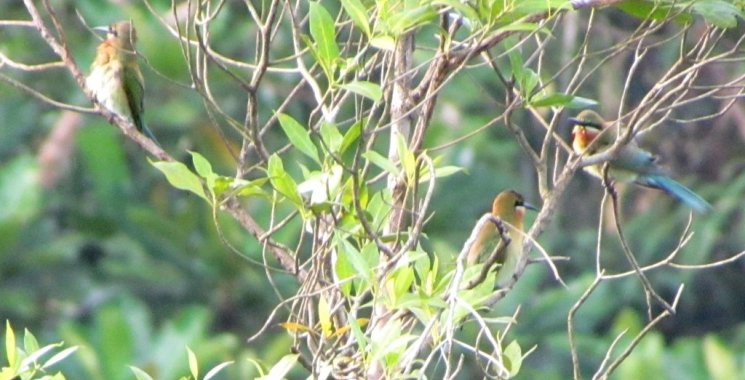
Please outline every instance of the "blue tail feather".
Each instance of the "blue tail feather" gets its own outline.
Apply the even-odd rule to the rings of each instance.
[[[664,175],[646,175],[637,179],[637,182],[642,185],[662,190],[670,196],[683,203],[700,213],[705,213],[711,210],[712,206],[708,202],[688,188],[674,180]]]

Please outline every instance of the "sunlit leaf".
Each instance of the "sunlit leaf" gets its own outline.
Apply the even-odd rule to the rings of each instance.
[[[343,141],[343,137],[335,124],[327,122],[323,122],[321,126],[319,131],[325,145],[324,149],[325,148],[334,153],[338,152]]]
[[[189,191],[197,195],[206,201],[212,203],[205,194],[202,184],[198,176],[191,172],[184,164],[179,162],[159,161],[156,162],[150,161],[151,164],[164,174],[171,185],[179,189]]]
[[[326,298],[324,294],[320,294],[318,302],[318,318],[321,325],[322,332],[324,337],[330,337],[333,332],[333,325],[331,317],[330,307]]]
[[[279,326],[283,327],[285,329],[290,332],[311,332],[312,330],[311,328],[305,325],[299,323],[291,322],[282,322],[284,323],[279,323]]]
[[[186,347],[188,360],[189,369],[191,374],[194,379],[198,379],[199,378],[198,373],[199,375],[198,362],[196,356],[193,352],[189,347]]]
[[[153,379],[149,374],[142,370],[138,368],[133,366],[129,366],[130,370],[134,373],[137,380],[153,380]]]
[[[325,8],[319,2],[313,1],[309,3],[309,16],[310,32],[312,37],[316,44],[316,48],[323,65],[330,71],[330,65],[339,55],[339,49],[335,39],[335,33],[334,20]]]
[[[373,100],[373,101],[378,102],[382,97],[382,91],[379,85],[375,83],[366,81],[354,81],[347,83],[340,86],[344,89]]]
[[[344,153],[351,145],[357,141],[362,132],[363,124],[362,120],[359,120],[352,125],[347,131],[344,135],[339,151],[340,153]]]
[[[5,342],[6,354],[8,361],[9,367],[15,368],[16,360],[16,349],[15,336],[14,331],[11,325],[9,320],[6,320],[6,331]]]
[[[295,182],[284,169],[282,162],[278,155],[276,153],[269,157],[268,166],[268,172],[272,186],[280,193],[289,199],[294,204],[298,207],[301,208],[303,204],[302,199],[299,193]]]
[[[283,379],[290,370],[294,367],[298,360],[299,356],[298,354],[288,354],[281,358],[271,369],[267,375],[256,379],[259,380],[270,380]]]
[[[215,377],[218,373],[228,366],[233,364],[235,362],[231,361],[227,361],[219,364],[211,369],[211,370],[207,372],[203,380],[210,380]]]
[[[380,34],[372,37],[370,41],[371,46],[383,50],[391,52],[395,50],[395,40],[392,36]]]
[[[70,355],[75,352],[78,348],[77,346],[73,346],[66,349],[54,355],[42,365],[42,368],[46,369],[59,362],[63,360]]]
[[[703,353],[707,368],[711,379],[716,380],[735,379],[741,376],[742,372],[738,370],[738,366],[735,357],[735,352],[728,348],[715,337],[711,335],[707,335],[703,340]]]
[[[503,351],[503,356],[505,365],[510,372],[510,375],[513,376],[517,375],[521,367],[522,363],[522,351],[517,341],[512,341]]]
[[[211,165],[207,159],[196,151],[189,151],[190,155],[191,154],[195,170],[201,177],[206,178],[210,177],[210,176],[214,175]]]
[[[350,17],[356,26],[362,30],[368,37],[371,35],[371,32],[366,9],[362,3],[358,0],[342,0],[341,3],[345,11]]]
[[[389,173],[396,175],[399,175],[400,171],[392,162],[377,152],[370,149],[361,155],[375,165]]]

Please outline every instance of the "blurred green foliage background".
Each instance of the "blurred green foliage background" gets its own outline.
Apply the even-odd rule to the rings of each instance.
[[[144,369],[159,379],[174,379],[187,374],[186,345],[196,352],[204,369],[227,360],[237,360],[222,378],[245,379],[256,375],[248,357],[270,365],[289,352],[290,336],[276,325],[254,342],[245,341],[259,330],[278,300],[261,267],[251,261],[262,261],[261,247],[229,218],[218,215],[218,231],[210,207],[196,197],[172,188],[135,145],[99,116],[70,114],[45,104],[0,81],[0,320],[10,319],[16,328],[30,328],[43,342],[59,341],[83,348],[61,367],[71,379],[131,379],[128,364]],[[745,261],[703,271],[665,269],[649,273],[654,286],[669,300],[685,282],[677,314],[667,319],[644,340],[614,377],[621,379],[741,379],[745,370]],[[92,26],[130,18],[137,24],[146,83],[146,120],[168,152],[188,163],[188,149],[204,154],[221,174],[232,174],[238,139],[231,129],[213,127],[198,95],[188,88],[187,72],[177,41],[166,33],[146,7],[138,2],[55,2],[76,60],[87,69],[99,40],[75,16],[76,11]],[[580,174],[563,201],[561,209],[539,241],[550,254],[572,258],[558,265],[567,287],[558,284],[542,264],[531,265],[509,296],[492,313],[506,316],[521,304],[519,322],[509,334],[524,347],[538,346],[523,365],[520,378],[567,379],[572,372],[566,336],[566,313],[592,280],[601,187],[595,180]],[[695,264],[724,259],[745,249],[742,200],[745,195],[745,111],[742,100],[720,118],[703,122],[665,126],[646,138],[680,180],[714,204],[716,212],[693,220],[695,234],[679,256],[681,262]],[[513,187],[535,202],[539,199],[527,160],[507,130],[498,124],[475,137],[438,151],[449,164],[463,166],[466,172],[439,181],[426,231],[439,256],[450,264],[479,215],[487,210],[495,193]],[[619,352],[645,323],[646,305],[638,279],[632,277],[602,284],[577,315],[578,349],[588,374],[598,367],[616,334],[627,331],[614,352]],[[503,96],[498,80],[487,67],[463,71],[443,90],[426,145],[431,148],[450,142],[487,123]],[[627,237],[641,262],[659,261],[676,245],[686,225],[688,210],[654,191],[622,187]],[[249,57],[254,48],[246,13],[238,2],[225,3],[236,12],[223,12],[213,25],[213,36],[224,55]],[[598,100],[607,116],[616,115],[628,59],[615,59],[600,67],[578,95]],[[87,102],[66,70],[42,73],[24,72],[5,66],[0,72],[56,99],[85,106]],[[55,59],[32,29],[0,27],[0,53],[30,65]],[[600,47],[632,29],[636,20],[618,10],[607,9],[597,14],[604,29],[594,31],[593,46]],[[214,69],[212,85],[219,103],[241,120],[246,97],[229,77]],[[677,55],[675,44],[657,50],[630,93],[639,97]],[[270,74],[261,90],[264,122],[294,84],[283,74]],[[546,63],[549,71],[558,69],[582,32],[560,27]],[[609,268],[627,270],[626,260],[609,226],[603,244]],[[29,19],[20,2],[0,0],[0,14],[7,19]],[[528,115],[516,116],[521,128],[537,143],[543,131]],[[292,277],[280,275],[276,285],[285,297],[297,287]],[[261,204],[247,204],[252,214],[266,222],[271,210]],[[569,14],[564,23],[584,23],[588,13]],[[311,100],[289,109],[300,114],[309,112]],[[168,13],[168,1],[153,4],[164,18]],[[707,75],[718,76],[724,70],[731,64],[712,67]],[[278,237],[293,241],[293,230]],[[729,38],[743,33],[742,22]],[[569,131],[563,126],[558,132],[568,139]],[[714,98],[706,106],[721,106]]]

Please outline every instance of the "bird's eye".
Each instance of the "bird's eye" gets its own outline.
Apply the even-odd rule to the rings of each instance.
[[[117,32],[115,28],[112,26],[110,26],[108,32],[112,35],[116,37],[117,36]]]

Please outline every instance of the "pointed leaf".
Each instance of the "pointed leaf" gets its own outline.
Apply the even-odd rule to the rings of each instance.
[[[311,140],[309,133],[302,125],[289,115],[282,113],[277,114],[280,124],[280,125],[290,141],[292,145],[318,163],[320,163],[317,149]]]
[[[309,4],[309,16],[310,32],[312,37],[316,44],[317,52],[322,64],[328,69],[330,69],[331,64],[339,55],[339,49],[335,39],[335,27],[334,20],[325,8],[318,2],[314,1]]]
[[[395,49],[395,40],[392,36],[380,34],[372,37],[369,43],[374,47],[383,50],[393,52]]]
[[[324,337],[331,337],[333,330],[333,325],[331,320],[331,316],[330,307],[326,298],[322,293],[319,297],[318,306],[318,316],[321,326],[322,332]]]
[[[198,175],[204,178],[207,178],[214,175],[210,162],[203,156],[197,152],[193,151],[189,151],[192,157],[193,163],[196,171]]]
[[[363,128],[363,122],[360,120],[353,124],[345,134],[338,153],[343,153],[358,139],[362,132]]]
[[[337,153],[339,150],[343,140],[343,138],[336,125],[332,123],[328,122],[324,122],[320,128],[320,134],[325,145],[324,148],[329,150],[333,153]]]
[[[285,171],[281,160],[275,152],[270,158],[268,164],[268,172],[270,177],[270,181],[272,185],[276,190],[287,198],[299,208],[302,208],[303,204],[302,198],[298,192],[296,183]]]
[[[378,102],[382,97],[382,91],[379,85],[375,83],[367,81],[353,81],[339,86],[344,89],[373,100],[373,101]]]
[[[12,368],[16,368],[16,350],[15,335],[9,320],[6,320],[6,337],[5,342],[6,350],[6,354],[8,361],[9,366]]]
[[[75,352],[78,348],[77,346],[73,346],[73,347],[68,348],[54,355],[48,360],[43,364],[42,368],[45,369],[52,366],[53,365],[60,361],[65,359],[68,356]]]
[[[371,34],[370,26],[368,20],[367,12],[363,4],[358,0],[342,0],[341,2],[344,9],[356,26],[363,31],[368,38]]]
[[[199,372],[198,367],[198,362],[196,356],[193,352],[189,347],[186,347],[187,351],[189,369],[192,376],[195,380],[199,378],[198,375]]]
[[[223,369],[228,366],[233,364],[235,362],[231,361],[227,361],[229,362],[224,362],[216,366],[209,371],[208,371],[203,380],[210,380],[214,377]]]
[[[149,374],[142,370],[138,368],[133,366],[129,366],[130,370],[134,373],[137,380],[153,380],[153,379]]]
[[[370,150],[362,154],[362,156],[380,168],[389,173],[396,175],[400,175],[400,170],[389,160],[376,151]]]
[[[267,375],[259,378],[256,380],[268,380],[283,379],[287,373],[291,370],[293,366],[297,363],[299,356],[298,354],[289,354],[281,358],[272,368]]]
[[[150,161],[151,165],[152,165],[163,173],[170,184],[179,189],[189,191],[197,195],[209,203],[213,203],[206,196],[200,179],[193,173],[182,163],[178,162],[158,161],[156,162]]]

